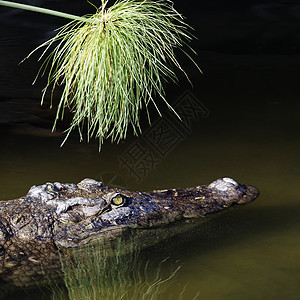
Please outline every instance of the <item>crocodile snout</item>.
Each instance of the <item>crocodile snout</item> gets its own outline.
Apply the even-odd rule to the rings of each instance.
[[[254,187],[241,184],[238,183],[234,180],[230,178],[226,177],[220,179],[218,179],[207,186],[210,188],[214,194],[219,195],[219,197],[223,199],[223,201],[227,204],[234,204],[234,203],[238,204],[242,204],[247,203],[251,201],[257,197],[259,193],[257,189]]]

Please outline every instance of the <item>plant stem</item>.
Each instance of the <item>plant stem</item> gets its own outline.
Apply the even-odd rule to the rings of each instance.
[[[83,17],[81,17],[74,15],[53,10],[49,9],[42,8],[34,6],[19,3],[7,1],[0,1],[0,5],[9,7],[27,10],[55,16],[69,19],[82,21],[87,22],[91,22],[90,19]]]

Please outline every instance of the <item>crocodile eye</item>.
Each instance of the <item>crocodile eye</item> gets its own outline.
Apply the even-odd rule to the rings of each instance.
[[[123,197],[123,196],[119,194],[119,195],[116,196],[111,199],[111,204],[116,206],[120,206],[124,204],[125,202],[125,197]]]
[[[110,192],[112,193],[107,193],[107,194],[103,196],[103,198],[106,202],[107,204],[111,206],[111,208],[115,208],[118,207],[123,206],[126,202],[127,197],[124,195],[118,192]]]

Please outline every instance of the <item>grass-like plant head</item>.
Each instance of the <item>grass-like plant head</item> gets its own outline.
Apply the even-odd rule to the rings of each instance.
[[[141,132],[139,122],[140,110],[151,102],[156,106],[154,99],[160,97],[171,107],[166,101],[163,83],[168,80],[177,81],[174,66],[184,72],[174,54],[174,48],[180,48],[192,39],[188,32],[189,26],[184,22],[182,17],[174,8],[172,2],[165,0],[117,0],[112,6],[108,7],[108,0],[102,0],[102,4],[95,14],[85,16],[86,20],[81,21],[75,20],[61,28],[57,35],[34,50],[47,46],[41,57],[43,58],[54,42],[59,42],[45,60],[39,72],[49,71],[48,81],[43,93],[43,99],[49,86],[53,89],[59,85],[63,85],[63,90],[59,104],[54,127],[57,120],[63,117],[65,107],[69,108],[74,114],[66,138],[73,129],[78,127],[81,139],[83,128],[87,128],[87,135],[88,139],[92,136],[98,137],[101,145],[104,139],[110,138],[114,142],[126,137],[128,125],[132,126],[135,134]]]

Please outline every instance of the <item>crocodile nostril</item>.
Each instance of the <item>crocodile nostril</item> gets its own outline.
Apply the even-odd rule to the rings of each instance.
[[[234,180],[230,178],[224,177],[226,178],[218,179],[210,184],[208,187],[214,189],[216,189],[220,191],[225,192],[229,190],[236,189],[239,187],[239,184]]]
[[[53,184],[49,183],[47,183],[45,188],[47,192],[54,192],[54,188]]]
[[[223,177],[225,178],[222,178],[222,180],[229,184],[233,185],[234,186],[238,186],[239,185],[236,181],[231,178],[227,177]]]
[[[64,185],[58,182],[55,182],[54,184],[54,188],[58,191],[62,191],[64,189]]]

